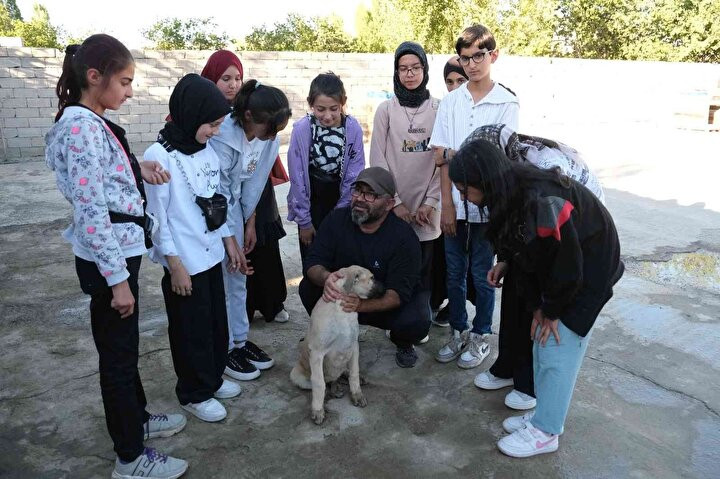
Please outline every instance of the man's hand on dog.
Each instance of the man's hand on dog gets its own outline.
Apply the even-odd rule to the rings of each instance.
[[[343,294],[342,299],[341,306],[344,312],[358,312],[361,302],[362,301],[360,297],[354,294],[344,295]]]
[[[336,271],[329,274],[326,279],[324,285],[323,295],[322,297],[325,302],[334,302],[338,300],[343,299],[344,292],[335,285],[335,282],[344,277],[343,273]]]

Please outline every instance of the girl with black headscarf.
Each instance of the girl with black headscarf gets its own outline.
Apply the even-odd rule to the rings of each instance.
[[[228,326],[225,302],[222,262],[227,252],[228,270],[245,272],[247,267],[243,254],[237,248],[225,220],[227,200],[217,192],[219,184],[219,159],[213,148],[207,145],[208,140],[217,133],[230,108],[224,96],[212,82],[194,74],[188,74],[179,81],[172,93],[169,106],[172,119],[160,132],[157,142],[146,150],[144,157],[159,162],[173,177],[170,183],[156,186],[146,185],[148,214],[153,218],[156,228],[152,235],[153,247],[150,251],[150,258],[164,267],[164,275],[161,283],[169,324],[168,330],[174,366],[178,378],[175,390],[182,407],[202,420],[210,422],[221,421],[226,415],[226,409],[214,398],[231,398],[241,393],[238,384],[221,379],[227,361]]]
[[[418,43],[404,42],[396,49],[393,76],[395,97],[380,104],[375,114],[370,151],[370,165],[387,169],[393,176],[397,189],[394,212],[397,216],[410,224],[421,242],[422,252],[422,289],[430,291],[433,245],[433,241],[440,236],[440,177],[433,161],[433,153],[429,143],[439,102],[431,97],[427,88],[429,67],[426,53]]]

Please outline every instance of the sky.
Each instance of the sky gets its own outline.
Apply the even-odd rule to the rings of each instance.
[[[262,8],[263,3],[246,0],[238,0],[223,2],[209,2],[181,0],[125,0],[113,2],[93,0],[16,0],[25,20],[31,17],[34,3],[40,3],[46,7],[50,16],[51,23],[62,28],[71,35],[78,36],[99,32],[112,34],[132,49],[148,45],[141,32],[160,19],[174,17],[184,18],[197,17],[211,17],[218,25],[218,29],[227,33],[231,39],[242,37],[250,32],[252,27],[264,24],[270,25],[285,19],[288,13],[298,13],[304,16],[323,16],[335,13],[343,19],[346,30],[355,35],[355,13],[360,4],[370,5],[370,0],[342,0],[338,1],[318,0],[272,0],[266,3],[269,8]]]

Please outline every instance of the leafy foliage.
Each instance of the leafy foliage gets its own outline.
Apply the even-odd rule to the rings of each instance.
[[[46,8],[40,4],[35,4],[33,8],[33,13],[31,19],[27,22],[23,21],[17,6],[14,1],[3,1],[0,5],[0,35],[5,36],[14,36],[22,38],[24,46],[33,47],[61,48],[58,40],[59,34],[59,29],[51,24],[48,12]]]
[[[227,45],[229,38],[225,32],[215,33],[217,26],[210,18],[191,18],[187,19],[173,18],[156,21],[149,29],[142,31],[143,36],[154,44],[154,49],[167,50],[179,49],[184,50],[203,50],[222,49]]]
[[[16,20],[23,21],[23,19],[20,10],[17,5],[16,0],[2,0],[2,4],[7,11],[11,19]]]
[[[240,49],[249,50],[272,51],[315,51],[352,52],[356,51],[355,41],[345,32],[342,18],[335,16],[305,18],[299,15],[291,13],[286,17],[285,21],[276,23],[271,29],[264,26],[256,27],[239,45]]]

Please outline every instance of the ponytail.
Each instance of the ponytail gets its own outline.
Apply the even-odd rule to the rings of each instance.
[[[260,124],[267,124],[268,131],[276,132],[278,126],[283,124],[292,114],[287,97],[282,91],[277,88],[263,84],[259,80],[251,79],[244,83],[234,100],[232,118],[242,127],[246,112],[249,112],[252,122]]]
[[[134,62],[132,55],[122,43],[110,35],[102,34],[96,34],[89,37],[80,45],[70,45],[66,48],[61,75],[56,86],[56,93],[58,97],[58,113],[56,117],[56,121],[61,117],[65,107],[71,104],[79,102],[83,91],[88,88],[87,79],[87,70],[97,69],[103,77],[103,87],[106,86],[113,74],[121,71]]]
[[[71,103],[75,103],[80,101],[82,85],[76,75],[72,64],[74,56],[80,46],[75,44],[66,47],[61,75],[56,86],[56,93],[59,99],[58,104],[58,114],[55,121],[59,119],[65,106]]]

